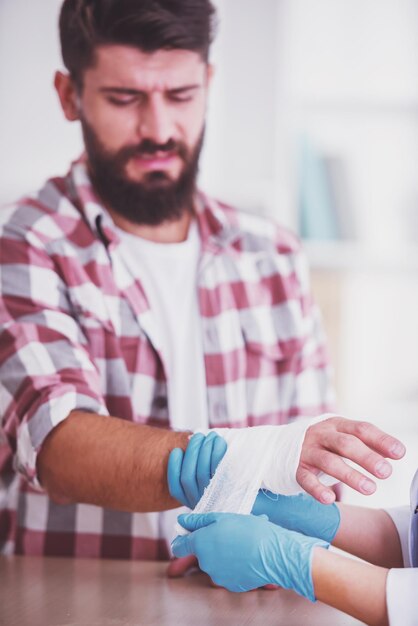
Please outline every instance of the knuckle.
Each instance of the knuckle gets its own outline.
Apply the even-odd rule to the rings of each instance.
[[[321,456],[321,469],[327,473],[332,473],[335,457],[332,453],[323,453]]]
[[[349,454],[353,448],[355,444],[354,439],[350,436],[346,434],[342,433],[337,433],[335,439],[335,444],[338,450],[345,455]]]
[[[300,466],[299,467],[296,473],[296,479],[300,483],[303,487],[305,483],[309,482],[310,473],[307,469]]]
[[[377,445],[382,449],[389,449],[390,447],[393,443],[393,437],[387,434],[383,433],[381,433],[377,440]]]
[[[364,456],[362,464],[365,469],[375,470],[374,469],[374,468],[376,464],[379,460],[383,460],[381,456],[371,451],[364,455]]]
[[[363,439],[367,438],[371,433],[373,427],[371,426],[373,425],[366,421],[359,421],[355,423],[354,429],[354,433],[358,438]]]
[[[310,493],[317,488],[319,488],[319,484],[317,478],[313,473],[308,470],[304,468],[299,468],[296,475],[296,478],[298,482],[304,489]]]
[[[323,487],[315,482],[316,483],[311,484],[306,490],[311,496],[317,500],[320,500],[321,494],[323,490]]]
[[[356,485],[360,482],[361,478],[361,474],[360,474],[355,470],[347,465],[346,464],[343,474],[343,482],[347,484],[352,486]]]
[[[189,476],[181,476],[181,482],[180,480],[181,487],[187,495],[188,494],[192,491],[192,481],[191,481]]]
[[[170,494],[174,499],[183,504],[187,504],[184,493],[178,484],[177,484],[172,488],[170,490]]]
[[[199,475],[198,473],[197,480],[200,492],[204,492],[202,491],[208,486],[210,479],[206,474],[203,474]]]

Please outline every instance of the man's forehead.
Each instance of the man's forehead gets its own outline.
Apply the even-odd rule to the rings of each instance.
[[[148,91],[160,91],[179,88],[184,86],[202,84],[205,78],[207,65],[197,52],[185,50],[161,50],[151,53],[146,53],[133,47],[117,45],[98,46],[95,55],[95,65],[85,71],[85,84],[91,83],[95,87],[122,87]]]

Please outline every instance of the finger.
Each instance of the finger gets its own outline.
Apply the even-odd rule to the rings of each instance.
[[[188,535],[184,536],[177,536],[172,543],[171,546],[174,556],[179,557],[185,557],[194,554],[194,542],[193,535]]]
[[[332,489],[326,487],[321,483],[316,475],[306,468],[299,467],[296,474],[297,481],[304,490],[318,501],[324,504],[330,504],[334,502],[336,497]]]
[[[205,439],[204,434],[198,433],[191,437],[183,458],[182,468],[180,478],[181,484],[187,499],[190,508],[194,508],[199,499],[199,490],[197,480],[197,467],[200,449]]]
[[[338,432],[336,432],[332,435],[328,435],[327,440],[327,446],[330,450],[347,459],[354,462],[358,465],[377,477],[382,479],[387,478],[392,474],[392,466],[383,456],[372,450],[361,440],[354,435]],[[322,450],[317,453],[322,455]]]
[[[217,467],[224,456],[227,450],[227,443],[223,437],[217,436],[215,440],[214,445],[211,461],[211,478],[215,473]]]
[[[191,555],[181,558],[176,558],[171,561],[168,566],[166,574],[170,578],[178,578],[183,576],[189,572],[189,571],[198,567],[197,557]]]
[[[190,507],[188,500],[180,481],[183,460],[184,454],[183,450],[179,448],[176,448],[171,451],[168,461],[167,475],[168,487],[170,495],[180,503]]]
[[[214,444],[217,436],[215,432],[210,432],[205,438],[200,448],[197,466],[197,482],[200,498],[205,488],[209,484],[211,476],[211,459],[213,452]]]
[[[342,430],[347,433],[353,435],[358,438],[375,451],[385,457],[396,459],[402,458],[406,452],[406,448],[402,442],[381,430],[369,422],[342,419]]]
[[[226,515],[226,514],[211,512],[210,513],[194,514],[182,514],[178,516],[178,521],[181,526],[186,529],[190,531],[194,531],[205,527],[218,521],[222,515]]]
[[[357,491],[365,495],[370,495],[376,491],[376,483],[372,480],[346,463],[340,456],[331,452],[325,450],[321,450],[315,455],[316,459],[314,463],[314,467],[337,479],[339,481],[351,487]]]

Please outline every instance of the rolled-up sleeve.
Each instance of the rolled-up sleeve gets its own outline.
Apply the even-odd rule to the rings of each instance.
[[[418,626],[418,605],[417,601],[418,579],[418,568],[405,568],[403,569],[391,569],[388,574],[386,592],[388,614],[390,626]]]
[[[392,508],[385,509],[395,524],[401,543],[404,568],[391,569],[388,575],[386,589],[386,596],[388,613],[390,626],[418,626],[418,606],[417,602],[418,578],[418,569],[411,566],[408,541],[411,513],[409,506]]]
[[[408,537],[410,522],[410,507],[406,505],[405,506],[389,508],[385,509],[386,513],[390,516],[397,530],[401,544],[404,567],[409,567],[412,565],[410,560],[409,553]]]
[[[107,413],[100,386],[99,372],[89,357],[86,340],[73,315],[65,284],[41,240],[32,232],[8,226],[2,228],[0,234],[0,412],[3,431],[15,456],[15,466],[34,487],[40,488],[36,473],[37,455],[47,435],[75,409]]]

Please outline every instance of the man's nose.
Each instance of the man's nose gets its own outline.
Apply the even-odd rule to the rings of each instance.
[[[168,104],[161,98],[151,98],[145,107],[141,110],[139,124],[139,133],[142,139],[148,139],[160,145],[166,144],[169,140],[173,138],[174,132],[174,124]]]

